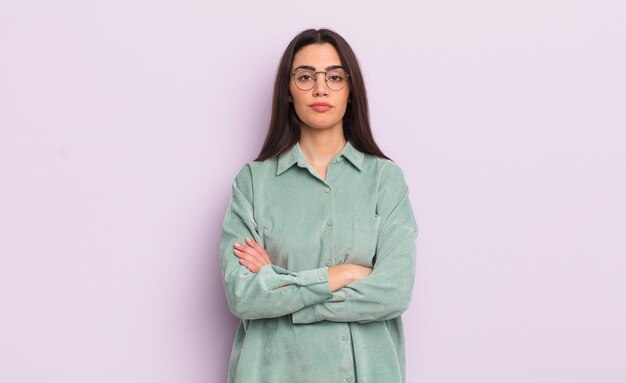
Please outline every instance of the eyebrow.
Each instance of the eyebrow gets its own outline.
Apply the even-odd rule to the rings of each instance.
[[[316,68],[312,66],[306,65],[301,65],[293,69],[293,72],[297,71],[299,69],[305,69],[309,70],[316,71]],[[342,68],[340,69],[346,69],[341,65],[332,65],[325,68],[326,71]]]

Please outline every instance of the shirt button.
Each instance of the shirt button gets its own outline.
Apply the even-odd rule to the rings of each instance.
[[[325,193],[329,193],[330,189],[330,188],[327,187],[324,189]]]
[[[327,221],[327,225],[330,226],[332,226],[333,223],[332,220],[328,220],[330,221]]]
[[[348,339],[348,336],[344,335],[340,338],[345,341]]]
[[[351,376],[347,376],[345,380],[348,382],[351,382],[352,381],[352,377]]]
[[[332,264],[332,262],[331,261],[327,261],[326,264],[326,266],[331,266]]]
[[[324,280],[324,277],[323,276],[319,276],[318,278],[320,281]]]

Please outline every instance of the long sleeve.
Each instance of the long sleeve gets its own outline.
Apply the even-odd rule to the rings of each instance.
[[[220,244],[222,278],[230,311],[236,316],[242,319],[253,319],[278,317],[290,314],[305,307],[321,302],[332,296],[328,279],[328,267],[324,267],[297,272],[293,272],[275,265],[265,265],[255,274],[239,263],[239,258],[233,254],[234,242],[243,243],[246,236],[262,244],[254,217],[253,204],[253,180],[250,165],[246,164],[238,173],[232,185],[232,197],[223,222]]]
[[[415,275],[416,241],[418,230],[409,198],[409,191],[400,168],[393,165],[382,179],[378,205],[379,214],[384,220],[378,234],[375,259],[372,273],[368,277],[352,283],[333,293],[331,297],[323,302],[306,307],[292,314],[292,324],[304,324],[322,321],[351,322],[364,323],[391,319],[400,315],[407,309],[411,298]]]

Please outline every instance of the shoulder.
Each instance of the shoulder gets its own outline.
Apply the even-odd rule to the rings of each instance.
[[[239,185],[252,185],[257,180],[265,178],[268,175],[276,173],[277,165],[277,157],[261,161],[250,161],[245,163],[240,166],[234,178],[234,182]]]
[[[266,176],[271,169],[276,169],[275,158],[263,161],[250,161],[242,164],[237,170],[231,185],[232,188],[233,198],[237,198],[247,201],[247,204],[254,205],[255,193],[255,185],[259,186],[259,182],[263,183],[264,173]],[[272,161],[274,161],[274,164],[272,168]]]
[[[366,154],[364,164],[364,168],[374,173],[379,182],[379,187],[384,187],[393,186],[391,187],[405,186],[406,184],[404,172],[400,165],[393,161],[388,159],[369,154]]]
[[[392,160],[372,155],[368,159],[370,169],[375,173],[377,196],[377,204],[380,214],[387,214],[404,199],[409,195],[409,189],[402,167]]]

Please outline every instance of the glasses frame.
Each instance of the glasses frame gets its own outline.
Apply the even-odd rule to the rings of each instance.
[[[344,68],[341,67],[333,69],[340,69],[344,71],[346,75],[346,85],[342,86],[340,89],[336,90],[328,85],[328,80],[327,76],[329,71],[312,71],[315,74],[313,84],[310,88],[306,89],[302,89],[298,84],[296,80],[295,76],[298,72],[305,71],[310,71],[312,70],[304,68],[300,68],[290,74],[290,77],[293,77],[293,81],[297,88],[303,91],[308,91],[314,88],[317,82],[317,75],[320,73],[324,73],[324,80],[326,84],[327,88],[333,91],[340,91],[344,89],[349,83],[350,75]]]

